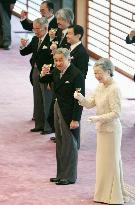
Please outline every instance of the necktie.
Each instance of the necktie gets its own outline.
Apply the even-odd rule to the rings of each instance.
[[[40,38],[38,44],[38,50],[41,45],[42,41]]]
[[[60,45],[63,40],[65,36],[63,32],[62,33],[61,40],[60,41]]]

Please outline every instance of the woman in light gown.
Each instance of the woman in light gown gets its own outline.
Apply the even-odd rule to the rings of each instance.
[[[95,188],[94,201],[97,202],[111,204],[124,204],[124,202],[128,201],[128,193],[132,196],[134,195],[134,190],[131,190],[131,193],[125,189],[125,186],[123,182],[122,164],[121,155],[121,145],[122,131],[121,124],[119,119],[121,111],[121,96],[120,89],[112,78],[114,70],[114,66],[110,60],[106,58],[100,58],[95,64],[93,69],[94,69],[95,78],[100,82],[96,89],[94,93],[91,97],[84,97],[81,93],[75,92],[74,96],[79,102],[79,104],[89,109],[96,106],[96,116],[91,116],[88,120],[96,124],[97,136],[97,140],[96,163],[96,181]]]

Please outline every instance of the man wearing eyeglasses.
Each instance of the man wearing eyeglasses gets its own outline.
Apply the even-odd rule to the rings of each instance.
[[[54,4],[52,2],[48,1],[43,1],[40,6],[40,12],[42,17],[46,17],[48,20],[48,30],[50,30],[52,28],[57,28],[57,21],[55,17],[54,16]],[[21,22],[22,26],[25,30],[32,31],[33,27],[33,22],[30,22],[27,18],[27,13],[23,10],[20,15],[21,15]]]

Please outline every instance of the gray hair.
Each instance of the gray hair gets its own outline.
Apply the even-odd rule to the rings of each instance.
[[[70,51],[66,48],[59,48],[55,51],[54,55],[55,57],[55,54],[63,54],[65,58],[71,59],[70,58]]]
[[[67,8],[61,8],[63,9],[59,9],[56,13],[56,15],[55,13],[56,18],[62,18],[64,20],[68,20],[71,25],[73,24],[74,19],[74,15],[71,9]]]
[[[110,59],[106,58],[100,58],[99,61],[98,59],[94,65],[94,67],[99,66],[100,66],[100,67],[104,72],[109,71],[110,73],[111,78],[113,75],[113,71],[114,73],[115,68],[113,64]]]
[[[48,27],[48,21],[46,17],[40,17],[42,18],[38,18],[33,21],[33,23],[35,23],[39,24],[43,27]]]

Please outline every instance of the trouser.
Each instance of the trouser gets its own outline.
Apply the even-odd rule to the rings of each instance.
[[[33,68],[32,78],[33,82],[33,86],[34,102],[34,107],[35,123],[35,128],[40,128],[44,129],[44,111],[43,102],[42,93],[39,81],[39,72],[37,68],[35,68],[37,67]]]
[[[11,45],[11,24],[10,19],[11,21],[10,17],[6,11],[3,7],[1,3],[0,4],[0,15],[2,27],[2,36],[3,40],[2,38],[3,44],[2,42],[3,46],[7,46]]]
[[[77,169],[78,153],[77,144],[76,140],[74,136],[70,130],[68,126],[65,122],[62,115],[57,101],[56,101],[54,105],[54,123],[55,127],[56,143],[56,150],[57,168],[57,178],[61,179],[65,179],[70,181],[71,182],[75,182],[77,177]]]
[[[49,124],[48,119],[49,112],[52,100],[52,92],[51,88],[48,88],[48,84],[44,83],[40,83],[40,85],[42,93],[43,100],[44,112],[44,131],[52,131],[52,130]]]

